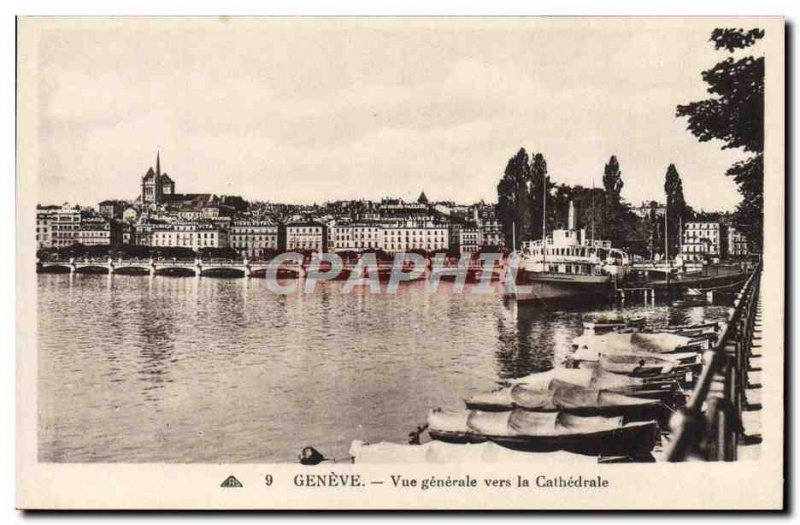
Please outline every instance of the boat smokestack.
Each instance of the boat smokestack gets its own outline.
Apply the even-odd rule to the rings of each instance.
[[[571,200],[570,199],[568,211],[568,216],[567,229],[574,230],[579,229],[578,219],[579,213],[579,201]]]

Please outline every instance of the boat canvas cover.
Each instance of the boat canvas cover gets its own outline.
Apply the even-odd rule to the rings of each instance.
[[[630,374],[641,368],[649,368],[658,369],[658,374],[666,374],[670,372],[679,365],[678,361],[665,359],[658,357],[639,354],[640,355],[600,355],[599,366],[608,371],[617,374]]]
[[[587,389],[563,383],[554,383],[550,392],[552,396],[554,405],[561,409],[580,408],[605,408],[619,406],[638,406],[659,404],[657,400],[639,398],[597,389]]]
[[[573,346],[582,349],[594,350],[601,353],[623,353],[630,352],[667,353],[675,351],[679,347],[685,346],[692,342],[692,338],[670,333],[643,333],[639,332],[627,333],[612,332],[607,334],[597,335],[584,335],[576,337],[573,341]]]
[[[562,451],[535,453],[516,451],[489,441],[478,444],[453,444],[435,440],[419,445],[408,445],[385,442],[370,444],[355,439],[351,445],[349,452],[355,463],[379,464],[398,463],[450,463],[454,464],[475,463],[516,463],[525,462],[557,465],[573,462],[597,464],[596,458],[589,456]]]
[[[454,422],[466,420],[465,428],[460,429],[461,432],[475,434],[490,437],[519,437],[523,436],[542,437],[584,434],[589,434],[614,430],[623,426],[623,417],[579,416],[557,412],[536,412],[520,409],[515,409],[510,411],[500,412],[488,412],[476,410],[471,411],[467,410],[462,411],[462,415],[452,414],[447,430],[457,431],[454,426]],[[445,430],[440,428],[434,428],[438,430]]]
[[[623,423],[623,417],[606,417],[594,416],[586,417],[557,413],[541,413],[522,410],[515,410],[508,413],[508,431],[510,436],[555,436],[598,433],[613,430],[621,427]]]
[[[461,410],[455,411],[438,408],[430,411],[427,417],[427,422],[431,430],[435,430],[449,432],[465,432],[467,429],[467,419],[469,416],[469,412]]]
[[[605,408],[619,406],[638,406],[655,404],[659,401],[632,397],[595,388],[587,388],[561,381],[553,378],[545,390],[538,385],[518,384],[514,386],[487,393],[474,395],[465,401],[469,405],[479,405],[511,408],[516,407],[540,411],[554,411],[565,409]]]
[[[545,372],[531,374],[511,381],[511,384],[522,384],[535,388],[542,389],[549,388],[554,379],[569,384],[602,390],[613,390],[634,388],[643,384],[642,380],[614,374],[599,367],[592,369],[555,368]]]

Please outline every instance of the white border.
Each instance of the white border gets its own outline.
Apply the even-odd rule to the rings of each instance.
[[[762,0],[758,2],[730,0],[723,3],[713,4],[682,0],[659,3],[620,1],[595,2],[568,0],[540,5],[518,1],[481,2],[472,0],[434,4],[420,0],[372,2],[295,1],[284,5],[250,1],[233,0],[226,2],[197,1],[178,6],[152,0],[112,2],[86,1],[60,2],[56,0],[23,2],[15,0],[4,4],[0,28],[4,50],[2,57],[3,72],[6,76],[3,88],[6,116],[0,129],[0,139],[9,171],[13,174],[14,144],[14,14],[70,15],[89,14],[97,15],[184,14],[364,14],[385,15],[400,14],[483,15],[487,14],[602,15],[754,15],[782,14],[795,24],[800,16],[800,2]],[[0,314],[6,333],[11,335],[4,347],[2,368],[6,373],[2,395],[7,420],[2,438],[6,453],[3,457],[2,499],[3,516],[16,522],[23,517],[13,510],[14,478],[9,474],[13,472],[14,356],[14,272],[5,271],[2,280],[2,291],[9,300],[2,303]],[[5,200],[0,228],[6,239],[13,240],[15,236],[14,206],[15,184],[10,173],[2,182],[0,194]],[[4,250],[1,256],[6,269],[14,268],[15,255],[13,250]],[[800,195],[799,185],[793,184],[791,197],[797,202]],[[792,207],[788,206],[789,224],[797,225]],[[787,148],[798,151],[798,140],[796,134]],[[798,360],[795,356],[790,377],[797,377]],[[165,518],[143,516],[133,520],[160,521]],[[790,326],[797,327],[800,315],[794,312]],[[796,248],[800,233],[789,232]],[[797,401],[793,399],[792,420],[797,414]],[[796,66],[797,56],[793,53],[788,67]],[[676,516],[683,523],[695,520],[684,516]],[[590,519],[606,522],[612,519],[594,516]],[[795,349],[787,348],[787,354]],[[45,522],[53,517],[44,517]],[[793,31],[795,40],[797,27]]]

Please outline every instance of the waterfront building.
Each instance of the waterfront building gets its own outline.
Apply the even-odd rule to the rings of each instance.
[[[184,247],[198,251],[203,248],[225,248],[229,246],[229,234],[226,229],[209,222],[195,221],[191,222],[179,222],[172,224],[161,224],[152,226],[152,234],[151,247]]]
[[[504,241],[501,225],[496,215],[496,209],[495,205],[489,204],[488,205],[481,202],[473,207],[473,219],[478,228],[480,237],[480,243],[485,246],[504,246]]]
[[[447,225],[434,223],[430,221],[399,220],[401,221],[383,222],[383,250],[389,253],[404,252],[415,250],[424,250],[429,252],[443,250],[447,250],[449,243],[449,235]]]
[[[55,215],[61,207],[57,206],[47,206],[37,205],[36,226],[36,237],[37,249],[42,248],[49,248],[53,246],[52,225],[55,220]]]
[[[66,247],[71,246],[77,242],[78,232],[80,230],[81,216],[81,212],[79,206],[71,206],[66,203],[54,214],[51,224],[51,245],[54,247]]]
[[[120,238],[121,244],[125,245],[129,245],[134,244],[134,229],[133,225],[127,222],[123,222],[119,224]]]
[[[143,177],[141,182],[142,190],[140,201],[144,204],[159,204],[168,200],[171,196],[175,194],[175,182],[165,173],[161,174],[160,163],[160,152],[157,153],[156,166],[154,171],[152,165]]]
[[[747,239],[741,232],[732,227],[728,227],[728,255],[731,257],[743,257],[749,254]]]
[[[449,234],[449,238],[450,250],[457,251],[462,255],[470,255],[476,253],[480,250],[481,242],[481,238],[480,231],[475,223],[466,223],[464,224],[455,222],[450,225]]]
[[[141,218],[137,223],[133,224],[133,244],[141,246],[151,246],[152,244],[153,229],[166,223],[163,221]]]
[[[118,244],[121,239],[119,235],[121,232],[116,226],[113,220],[101,215],[89,214],[82,214],[76,236],[76,242],[85,246],[96,246]]]
[[[328,244],[327,237],[327,227],[322,223],[314,221],[297,221],[289,223],[285,227],[285,249],[288,251],[300,251],[325,252]]]
[[[230,247],[236,250],[242,257],[257,258],[266,256],[269,252],[278,250],[278,241],[279,237],[278,226],[269,221],[257,220],[238,220],[231,223],[229,230],[229,243]]]
[[[721,221],[711,220],[699,220],[684,223],[681,254],[684,262],[717,262],[727,256],[727,243],[725,228]]]
[[[338,223],[334,222],[329,226],[328,241],[329,251],[339,252],[346,251],[354,251],[358,252],[368,250],[384,249],[384,232],[383,228],[380,224],[372,222],[348,222]]]

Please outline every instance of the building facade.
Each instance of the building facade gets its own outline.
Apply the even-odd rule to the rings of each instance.
[[[414,250],[424,250],[429,252],[443,250],[447,250],[449,245],[449,234],[447,226],[433,223],[423,223],[412,221],[406,221],[384,225],[383,232],[383,250],[389,253],[406,252]]]
[[[749,255],[749,250],[746,237],[739,231],[732,227],[728,227],[728,255],[731,257],[743,257]]]
[[[297,251],[326,252],[328,243],[327,238],[327,227],[323,224],[318,222],[310,221],[308,222],[296,222],[290,223],[285,226],[285,249],[288,251]]]
[[[496,215],[496,209],[495,205],[478,204],[474,207],[473,214],[473,219],[479,230],[480,243],[485,246],[504,246],[504,240],[501,225]]]
[[[81,212],[79,206],[71,206],[64,204],[54,215],[51,225],[51,245],[58,248],[71,246],[78,242],[78,233],[80,229],[81,217]]]
[[[230,247],[236,250],[242,257],[253,258],[263,257],[274,251],[278,250],[278,245],[279,237],[278,226],[268,221],[250,220],[232,221],[229,231],[229,243]]]
[[[334,252],[353,251],[357,252],[368,250],[384,249],[384,229],[380,224],[369,222],[357,222],[353,223],[347,223],[331,224],[328,233],[328,243],[330,250]]]
[[[716,262],[727,256],[727,249],[724,225],[719,221],[689,221],[684,224],[681,252],[682,257],[685,262]]]
[[[80,226],[77,232],[76,240],[80,244],[87,246],[97,246],[117,244],[121,241],[118,234],[119,231],[113,220],[101,215],[93,215],[84,214],[81,219]]]
[[[178,222],[180,223],[156,225],[152,228],[151,243],[152,248],[165,247],[183,247],[198,251],[204,248],[225,248],[229,246],[229,235],[227,230],[211,223],[195,222]]]
[[[37,206],[36,225],[36,237],[37,249],[44,248],[49,248],[53,246],[53,224],[55,221],[55,216],[60,208],[57,206]]]

